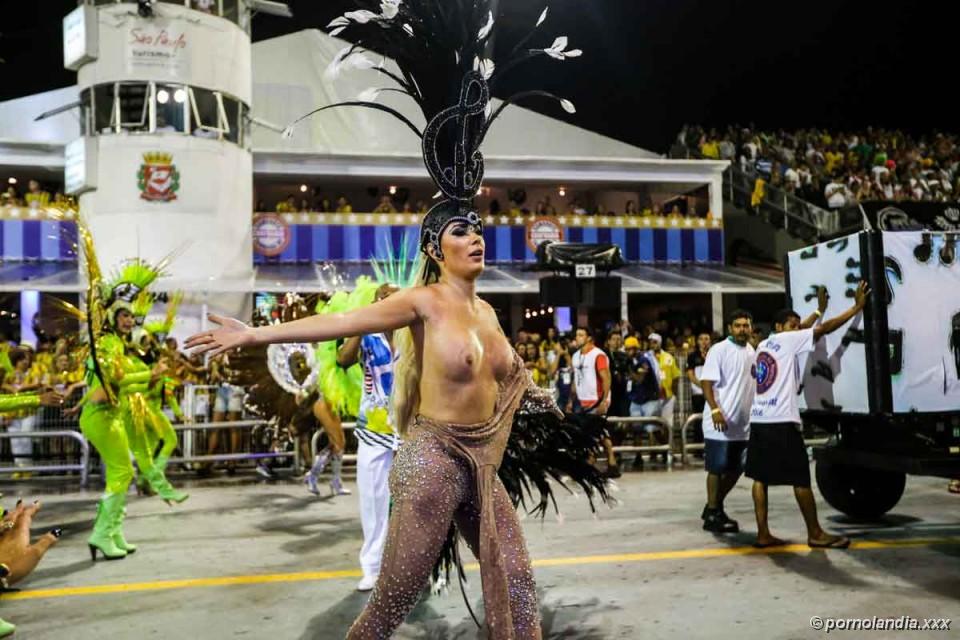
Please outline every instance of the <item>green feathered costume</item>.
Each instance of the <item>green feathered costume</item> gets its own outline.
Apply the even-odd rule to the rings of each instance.
[[[363,369],[358,363],[345,369],[337,364],[337,352],[341,343],[337,341],[329,341],[315,345],[315,353],[320,373],[318,379],[318,387],[324,400],[333,412],[340,416],[356,416],[359,410],[363,381]],[[336,293],[326,302],[319,302],[316,309],[318,315],[345,313],[371,304],[380,285],[367,276],[359,276],[356,281],[354,290],[350,292],[341,291]]]

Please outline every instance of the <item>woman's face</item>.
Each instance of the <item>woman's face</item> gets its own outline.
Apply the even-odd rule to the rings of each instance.
[[[27,371],[30,369],[32,362],[32,355],[28,352],[26,352],[24,357],[19,360],[16,365],[16,370],[22,373]]]
[[[132,313],[131,313],[125,309],[120,309],[116,315],[116,327],[119,334],[126,335],[131,333],[135,323],[135,319]]]
[[[65,354],[61,354],[56,357],[55,364],[57,371],[62,372],[68,371],[70,368],[70,361],[69,356]]]
[[[480,227],[464,222],[455,222],[447,226],[440,239],[441,249],[444,257],[442,261],[438,261],[444,271],[449,274],[470,279],[478,278],[484,268],[485,245]]]

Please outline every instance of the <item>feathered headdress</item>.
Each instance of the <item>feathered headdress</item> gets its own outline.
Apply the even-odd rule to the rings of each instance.
[[[159,340],[164,340],[173,328],[178,310],[184,295],[182,291],[177,291],[169,298],[164,319],[148,321],[144,323],[144,329]]]
[[[78,224],[79,242],[86,266],[88,283],[86,304],[87,308],[85,315],[91,366],[94,374],[99,380],[109,402],[113,405],[117,403],[116,393],[103,373],[97,351],[97,342],[104,327],[107,315],[107,300],[103,294],[106,289],[103,280],[103,275],[96,252],[92,234],[82,219]]]
[[[460,221],[482,228],[482,223],[472,201],[483,180],[484,165],[480,147],[489,129],[508,105],[534,95],[556,99],[567,112],[574,113],[573,103],[542,90],[528,90],[511,95],[494,111],[490,104],[490,88],[519,63],[544,55],[559,60],[581,56],[580,49],[567,50],[567,37],[558,37],[548,49],[528,49],[527,43],[548,16],[546,7],[531,31],[512,50],[507,58],[496,63],[486,55],[496,24],[491,8],[493,0],[356,0],[357,8],[333,20],[327,27],[333,37],[348,29],[355,42],[337,54],[329,71],[332,77],[345,68],[374,69],[397,86],[365,90],[357,99],[318,108],[297,121],[324,110],[344,106],[360,106],[392,114],[421,139],[424,162],[443,199],[430,210],[422,221],[419,245],[424,254],[431,243],[441,260],[440,238],[447,225]],[[399,111],[375,101],[379,93],[387,90],[408,95],[420,108],[427,123],[423,131]],[[395,60],[399,73],[387,68],[383,62],[376,63],[364,54],[372,50]],[[292,133],[292,124],[285,133]]]
[[[135,258],[125,261],[111,276],[109,280],[103,281],[101,285],[101,295],[105,302],[106,319],[112,326],[115,322],[116,313],[123,308],[137,317],[138,311],[145,312],[138,317],[144,317],[153,303],[153,298],[147,292],[147,287],[164,274],[171,258],[167,257],[154,265],[141,258]]]

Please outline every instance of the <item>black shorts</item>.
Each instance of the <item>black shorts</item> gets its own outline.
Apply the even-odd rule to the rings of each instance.
[[[811,487],[811,481],[809,460],[799,424],[791,422],[783,423],[751,423],[745,471],[746,476],[768,485],[785,485],[799,487]]]
[[[731,441],[711,439],[706,439],[704,443],[704,458],[705,468],[708,473],[721,475],[732,473],[738,474],[743,472],[748,442],[744,440],[735,440]]]

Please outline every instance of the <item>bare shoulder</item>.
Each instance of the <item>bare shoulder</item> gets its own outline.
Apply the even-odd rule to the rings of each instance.
[[[490,314],[496,317],[496,313],[494,308],[485,300],[481,298],[477,298],[477,303],[479,308],[483,309],[485,312]]]
[[[488,321],[494,328],[502,334],[504,333],[500,324],[500,322],[495,309],[487,301],[478,298],[478,308],[482,310]]]
[[[441,308],[444,304],[445,296],[444,288],[438,282],[433,284],[416,286],[408,290],[412,292],[413,296],[412,300],[417,307],[420,318],[427,318],[436,315],[437,310]]]

